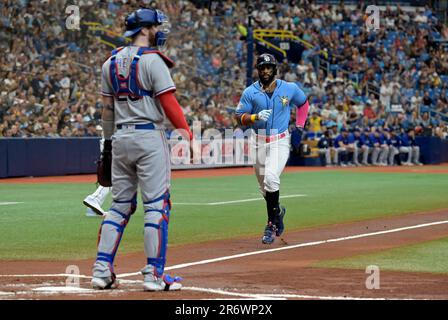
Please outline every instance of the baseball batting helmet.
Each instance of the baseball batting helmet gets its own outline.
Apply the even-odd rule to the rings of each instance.
[[[139,33],[143,27],[148,27],[158,25],[163,25],[166,27],[161,31],[157,31],[155,41],[157,46],[163,46],[167,40],[168,26],[168,20],[165,14],[161,10],[153,9],[142,8],[133,12],[126,17],[125,21],[126,31],[123,36],[126,37],[131,37]]]
[[[256,65],[258,72],[262,71],[259,69],[263,66],[272,66],[273,70],[273,71],[270,77],[266,79],[267,78],[263,79],[264,78],[260,77],[260,82],[264,85],[268,85],[272,83],[277,73],[277,64],[276,60],[274,56],[266,53],[262,54],[257,58]]]
[[[263,65],[273,65],[276,69],[277,64],[276,60],[274,56],[270,54],[264,53],[265,54],[261,54],[257,59],[256,64],[257,69],[261,67]]]

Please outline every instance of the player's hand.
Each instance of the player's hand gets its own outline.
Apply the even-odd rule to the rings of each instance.
[[[272,110],[263,110],[257,114],[258,119],[263,121],[267,121],[269,118],[272,112]]]
[[[299,126],[296,127],[296,132],[293,133],[293,137],[291,139],[291,143],[294,150],[297,154],[299,152],[300,146],[302,140],[303,132],[303,128]]]

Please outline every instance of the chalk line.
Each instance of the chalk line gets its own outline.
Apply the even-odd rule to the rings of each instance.
[[[173,205],[196,205],[213,206],[229,204],[240,203],[250,202],[264,200],[264,199],[260,197],[261,198],[254,198],[237,200],[225,201],[220,202],[200,203],[196,202],[192,203],[186,202],[173,202]],[[290,198],[303,197],[308,196],[304,194],[295,194],[293,195],[288,195],[280,196],[280,199]]]
[[[5,205],[12,205],[25,203],[23,202],[0,202],[0,206]]]
[[[187,263],[180,264],[165,268],[165,270],[173,270],[185,268],[194,266],[207,264],[240,258],[256,255],[275,252],[294,249],[302,247],[316,246],[318,245],[349,240],[362,238],[385,234],[393,233],[432,226],[443,224],[447,224],[448,220],[446,220],[433,222],[415,225],[406,227],[402,227],[393,229],[375,232],[361,234],[324,240],[303,243],[276,248],[260,250],[227,256],[203,260]],[[116,276],[119,277],[126,277],[138,275],[141,273],[127,273]]]

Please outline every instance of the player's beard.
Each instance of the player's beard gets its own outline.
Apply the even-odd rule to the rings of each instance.
[[[148,34],[148,43],[150,47],[156,47],[156,37],[154,33],[150,32]]]
[[[275,69],[273,69],[269,76],[265,77],[260,71],[259,73],[259,77],[260,81],[263,86],[267,86],[271,85],[276,75],[275,73]]]

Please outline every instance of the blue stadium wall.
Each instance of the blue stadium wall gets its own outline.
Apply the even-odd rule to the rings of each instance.
[[[33,176],[48,176],[76,174],[91,174],[95,172],[96,167],[95,162],[99,155],[99,138],[34,138],[30,139],[12,138],[5,139],[0,139],[0,178],[10,177]],[[433,137],[418,137],[417,140],[421,148],[421,161],[426,164],[438,164],[444,162],[448,162],[448,140],[443,140]],[[288,165],[320,165],[319,158],[299,158],[295,155],[291,155]]]
[[[417,142],[420,147],[420,161],[424,164],[437,164],[444,163],[448,162],[448,139],[443,140],[439,138],[435,137],[420,137],[415,138]],[[298,155],[291,153],[290,157],[287,164],[291,166],[321,166],[322,164],[320,157],[299,157]],[[292,140],[296,134],[298,133],[294,130],[291,134]]]
[[[12,138],[6,139],[0,139],[0,178],[5,177],[36,176],[64,175],[71,174],[79,174],[94,173],[96,167],[95,162],[99,155],[99,138],[34,138],[30,139]]]

